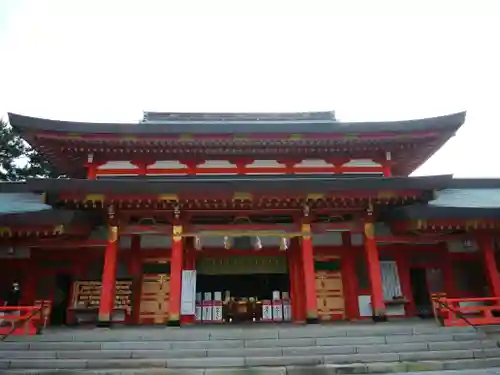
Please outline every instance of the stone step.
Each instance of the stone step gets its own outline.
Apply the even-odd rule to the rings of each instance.
[[[273,326],[266,329],[258,328],[235,329],[223,327],[219,329],[185,328],[180,329],[168,327],[164,328],[130,329],[125,328],[107,329],[82,329],[62,331],[54,331],[48,330],[42,335],[31,337],[29,341],[36,342],[54,341],[67,342],[75,341],[84,342],[137,341],[193,341],[226,340],[282,339],[356,337],[371,337],[382,336],[386,337],[399,336],[438,336],[462,334],[478,334],[472,327],[459,327],[447,328],[430,325],[411,327],[396,327],[383,325],[367,326],[362,325],[353,327],[337,326],[300,327],[290,326],[285,329]],[[9,337],[9,341],[21,342],[25,339],[20,336]]]
[[[272,366],[270,367],[289,366],[344,365],[374,363],[405,363],[416,363],[415,367],[420,363],[449,361],[454,360],[498,361],[500,367],[500,348],[490,349],[431,351],[396,353],[345,354],[277,356],[260,355],[241,357],[224,357],[154,358],[106,357],[92,356],[87,357],[59,359],[47,358],[28,359],[24,357],[19,357],[0,359],[0,369],[100,369],[163,368],[233,368]]]
[[[468,327],[444,328],[432,325],[408,326],[382,325],[286,327],[282,326],[232,328],[219,327],[199,328],[140,328],[49,331],[40,336],[22,337],[11,337],[5,342],[0,342],[0,373],[35,373],[60,369],[66,374],[146,373],[151,374],[226,374],[250,373],[254,375],[262,374],[333,374],[430,370],[454,369],[457,364],[469,369],[500,366],[500,349],[496,338]]]
[[[59,349],[63,346],[57,345],[58,349],[47,347],[41,347],[36,350],[0,350],[0,359],[15,359],[19,358],[30,359],[98,359],[157,358],[161,359],[172,358],[188,358],[213,357],[217,358],[230,357],[248,357],[263,356],[268,357],[291,356],[320,356],[329,355],[401,353],[427,352],[434,353],[442,351],[469,351],[485,349],[490,350],[497,350],[500,357],[500,351],[495,340],[462,341],[376,345],[344,346],[310,346],[255,348],[243,347],[239,348],[211,349],[204,348],[196,349],[176,349],[166,348],[158,349],[144,348],[143,343],[132,343],[135,345],[126,345],[112,349],[101,349],[97,346],[93,349],[80,349],[72,350],[68,348]]]
[[[499,373],[492,370],[500,365],[500,359],[479,359],[473,360],[433,361],[417,362],[355,363],[344,365],[323,364],[312,366],[303,366],[297,365],[237,368],[227,367],[199,368],[141,368],[137,367],[131,368],[107,369],[87,369],[83,370],[75,369],[63,369],[53,370],[42,367],[30,369],[11,369],[3,370],[1,374],[10,375],[18,374],[31,375],[53,374],[78,375],[143,375],[251,375],[320,375],[400,373],[412,372],[412,374],[430,371],[435,375],[443,375],[440,371],[453,370],[461,370],[468,375],[485,374],[475,369],[489,369],[488,373]]]
[[[129,341],[125,339],[108,341],[96,336],[94,340],[72,341],[46,340],[42,341],[36,340],[37,336],[25,338],[23,342],[19,340],[0,342],[0,350],[52,350],[56,351],[63,350],[118,350],[122,349],[131,350],[145,350],[210,349],[253,348],[272,348],[318,346],[344,346],[391,345],[395,347],[406,344],[472,341],[485,340],[487,337],[474,332],[464,332],[464,333],[396,335],[382,336],[346,337],[295,338],[279,339],[221,339],[199,340],[172,340],[170,336],[166,336],[161,340],[133,340]]]

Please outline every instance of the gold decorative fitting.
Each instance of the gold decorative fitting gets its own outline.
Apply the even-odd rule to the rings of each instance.
[[[398,194],[394,191],[389,190],[387,191],[379,191],[377,194],[377,198],[382,199],[393,199],[397,198]]]
[[[309,319],[316,319],[318,318],[318,314],[317,311],[312,311],[308,310],[306,313],[306,317]]]
[[[175,194],[161,194],[157,196],[157,199],[160,201],[178,201],[178,196]]]
[[[367,210],[367,214],[371,216],[373,213],[373,204],[371,199],[369,199],[368,204]]]
[[[180,217],[180,209],[178,205],[177,204],[174,208],[174,217],[177,221]]]
[[[131,136],[123,136],[125,137],[121,137],[120,140],[123,141],[137,141],[137,137]]]
[[[417,225],[417,229],[426,229],[427,227],[427,221],[425,220],[417,220],[416,227]]]
[[[172,321],[179,321],[179,314],[177,313],[171,313],[169,316],[169,320]]]
[[[112,227],[109,227],[108,240],[110,243],[114,243],[118,241],[118,227],[114,226],[110,226]]]
[[[10,228],[8,227],[0,227],[0,235],[2,236],[6,236],[10,237],[12,234],[12,232]]]
[[[312,194],[308,194],[306,197],[307,200],[315,200],[324,199],[325,197],[325,195],[324,194],[316,193],[310,193]]]
[[[306,204],[304,204],[303,209],[303,213],[304,217],[308,217],[310,213],[310,207]]]
[[[305,240],[310,240],[311,238],[311,234],[310,236],[311,230],[311,225],[309,224],[302,224],[302,238]]]
[[[99,321],[103,322],[107,322],[110,321],[110,313],[99,313],[98,317]]]
[[[105,200],[105,196],[102,194],[89,194],[85,196],[85,201],[96,202],[102,202]]]
[[[193,135],[188,133],[183,133],[185,134],[182,134],[178,137],[182,140],[188,140],[193,139]]]
[[[54,226],[53,234],[55,235],[59,235],[63,233],[64,231],[64,227],[63,225],[59,225],[55,227]]]
[[[467,228],[471,228],[478,229],[478,228],[480,225],[481,221],[479,220],[467,220],[465,223],[465,227]]]
[[[245,192],[235,192],[233,195],[233,201],[236,200],[242,200],[240,201],[248,200],[252,201],[253,197],[251,193]]]
[[[183,230],[182,226],[178,225],[174,226],[173,227],[173,238],[174,242],[180,242],[182,239]]]
[[[364,231],[366,238],[373,239],[374,239],[375,235],[374,223],[365,223],[364,226]]]
[[[293,140],[298,140],[302,139],[302,135],[300,134],[290,134],[288,139]]]
[[[360,137],[356,134],[345,134],[343,137],[343,139],[357,139]]]

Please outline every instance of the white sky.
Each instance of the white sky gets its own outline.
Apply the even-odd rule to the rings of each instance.
[[[138,121],[144,110],[175,111],[284,111],[336,110],[341,120],[382,120],[405,119],[440,115],[468,109],[467,123],[449,143],[419,170],[419,174],[453,173],[457,176],[480,177],[500,176],[497,153],[499,148],[498,109],[500,102],[500,59],[499,55],[500,17],[499,0],[405,1],[307,0],[299,1],[137,0],[0,0],[0,71],[2,86],[0,93],[0,113],[8,111],[56,119],[88,121]]]

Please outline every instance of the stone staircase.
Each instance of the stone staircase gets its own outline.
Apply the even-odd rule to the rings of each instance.
[[[301,374],[314,375],[406,372],[457,369],[471,369],[500,367],[500,351],[495,334],[489,334],[484,330],[478,332],[469,327],[459,328],[441,328],[432,323],[390,323],[370,324],[311,326],[259,325],[234,328],[225,327],[143,328],[81,329],[47,330],[43,335],[27,337],[11,337],[0,343],[0,374],[173,374],[217,374],[290,375]]]

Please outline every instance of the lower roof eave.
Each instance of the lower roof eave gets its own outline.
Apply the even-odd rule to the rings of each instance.
[[[83,223],[88,221],[91,219],[89,214],[83,212],[64,210],[49,209],[38,211],[13,213],[0,215],[0,226],[17,226],[21,227],[38,226],[48,226],[65,225],[75,223]]]
[[[439,207],[428,205],[413,205],[415,206],[410,206],[398,208],[385,214],[384,218],[390,221],[407,220],[448,220],[452,221],[461,220],[500,220],[500,210],[496,208],[458,207]]]
[[[148,180],[126,179],[112,180],[52,179],[32,179],[27,181],[29,190],[49,193],[68,192],[77,192],[87,194],[197,194],[202,200],[207,195],[237,192],[253,192],[257,193],[282,192],[287,194],[294,193],[320,193],[332,191],[375,191],[408,190],[431,190],[444,188],[452,179],[451,175],[416,177],[385,177],[337,178],[324,176],[218,176],[202,177],[198,176],[173,178],[166,180]]]

